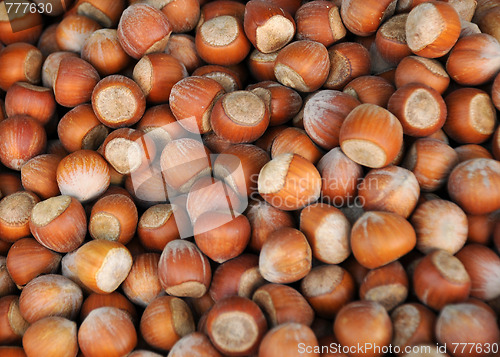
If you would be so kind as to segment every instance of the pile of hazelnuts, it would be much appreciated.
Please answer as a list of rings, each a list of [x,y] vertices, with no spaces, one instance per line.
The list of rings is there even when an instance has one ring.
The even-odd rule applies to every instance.
[[[0,357],[208,357],[241,356],[257,357],[500,356],[500,128],[496,119],[500,105],[500,4],[499,0],[249,0],[24,0],[25,8],[0,0]]]

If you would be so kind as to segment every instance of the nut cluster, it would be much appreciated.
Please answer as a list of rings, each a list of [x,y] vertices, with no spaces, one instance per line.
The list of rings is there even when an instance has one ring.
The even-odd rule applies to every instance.
[[[497,118],[500,108],[500,3],[496,0],[61,0],[24,2],[52,9],[43,15],[0,0],[0,356],[35,357],[238,357],[325,357],[500,356],[500,129]]]

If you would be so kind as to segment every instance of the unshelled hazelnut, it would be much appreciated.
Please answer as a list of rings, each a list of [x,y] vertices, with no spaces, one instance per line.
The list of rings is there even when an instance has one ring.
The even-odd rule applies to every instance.
[[[267,324],[264,315],[256,303],[249,299],[237,296],[233,296],[221,300],[214,305],[207,315],[205,328],[210,339],[214,346],[222,353],[237,356],[249,355],[256,352],[263,337],[267,329]],[[239,330],[238,334],[231,333]]]
[[[91,150],[78,150],[68,155],[59,162],[56,173],[56,177],[59,188],[62,195],[68,195],[74,197],[82,202],[86,202],[96,198],[102,194],[108,187],[110,183],[110,172],[108,164],[104,158],[96,152]]]
[[[255,290],[266,282],[259,272],[258,263],[258,256],[251,254],[243,254],[222,264],[214,271],[212,282],[210,286],[209,294],[215,302],[229,296],[236,295],[251,298]]]
[[[14,170],[20,171],[22,166],[30,159],[44,152],[47,141],[47,136],[45,130],[39,122],[27,115],[14,115],[0,122],[0,161],[7,167]]]
[[[353,109],[347,116],[342,124],[339,135],[339,141],[343,152],[351,159],[359,164],[373,168],[378,168],[386,166],[392,162],[396,157],[401,149],[403,141],[403,129],[400,122],[392,113],[381,107],[371,104],[361,104]]]
[[[455,44],[460,34],[461,25],[459,16],[455,9],[450,5],[444,2],[432,2],[430,3],[423,3],[418,5],[411,10],[408,16],[406,24],[406,36],[408,45],[412,52],[420,56],[428,58],[435,58],[440,57],[448,53]]]
[[[7,255],[6,266],[9,273],[16,285],[23,286],[39,275],[56,273],[59,267],[61,260],[61,255],[54,252],[43,246],[34,239],[32,238],[23,238],[14,243]]]
[[[358,301],[349,303],[342,308],[337,315],[334,322],[334,332],[340,344],[347,347],[354,346],[358,344],[372,343],[380,347],[389,345],[392,339],[393,329],[392,323],[390,318],[383,306],[378,303],[370,301]],[[351,356],[363,356],[378,357],[384,354],[380,351],[373,350],[367,353],[356,353]],[[373,331],[377,331],[376,335]]]
[[[92,311],[85,319],[82,323],[78,331],[78,344],[85,356],[96,357],[105,355],[114,356],[126,355],[133,350],[137,343],[137,334],[130,317],[126,312],[114,307],[102,307]]]
[[[275,4],[252,0],[247,3],[245,7],[244,20],[244,27],[245,33],[250,42],[254,45],[256,49],[263,53],[271,53],[279,50],[292,40],[295,34],[295,22],[290,14]]]
[[[83,295],[79,286],[69,279],[61,275],[50,274],[46,275],[42,275],[30,281],[23,289],[19,299],[19,306],[20,312],[24,319],[30,323],[33,323],[45,317],[54,316],[58,316],[74,320],[79,312],[83,299]]]
[[[126,279],[122,284],[122,288],[128,299],[138,305],[145,307],[157,297],[164,294],[158,275],[158,263],[160,259],[160,255],[157,253],[144,253],[135,257],[132,267]]]
[[[319,198],[322,184],[320,174],[314,165],[309,161],[299,155],[290,153],[285,153],[274,158],[262,167],[258,179],[258,190],[260,195],[268,202],[275,207],[284,210],[293,210],[301,208],[315,201]]]
[[[311,269],[312,259],[312,255],[311,248],[304,234],[299,230],[292,228],[284,227],[270,234],[268,238],[264,243],[261,250],[259,258],[259,268],[262,275],[266,280],[276,283],[291,283],[299,280],[308,274]]]
[[[155,52],[160,52],[165,49],[170,35],[172,31],[172,26],[169,22],[167,16],[157,9],[147,4],[138,3],[130,6],[125,9],[121,15],[117,30],[118,38],[121,46],[128,55],[136,59],[140,59],[143,55]],[[149,25],[146,26],[138,26],[140,23]]]
[[[34,323],[28,328],[23,336],[23,347],[28,357],[32,356],[49,357],[72,357],[76,355],[78,351],[77,334],[77,328],[76,323],[62,317],[47,317]]]
[[[394,213],[378,211],[365,212],[354,224],[351,233],[351,246],[355,259],[362,265],[368,268],[373,269],[387,264],[398,259],[409,252],[415,247],[416,241],[416,235],[414,229],[409,222],[402,217]]]
[[[320,88],[326,82],[329,71],[329,67],[328,52],[325,46],[318,42],[307,40],[300,40],[289,44],[279,51],[274,64],[274,73],[278,82],[302,92],[312,92]]]
[[[171,296],[163,296],[157,298],[147,306],[142,316],[140,323],[140,331],[146,342],[154,348],[162,350],[170,350],[179,339],[195,331],[195,326],[192,314],[190,308],[182,299]]]
[[[43,61],[42,54],[39,49],[34,46],[27,43],[17,42],[7,46],[2,50],[0,52],[0,71],[1,75],[0,84],[0,89],[6,91],[16,82],[27,82],[33,84],[40,83],[42,62]],[[4,2],[0,4],[4,6]]]
[[[76,14],[72,14],[63,18],[57,27],[55,37],[58,47],[63,51],[68,51],[80,53],[85,42],[90,35],[97,30],[102,29],[98,22],[86,16]]]
[[[161,255],[158,265],[158,275],[162,287],[169,295],[181,297],[201,298],[207,291],[211,281],[211,268],[207,258],[196,245],[188,241],[176,239],[166,245]]]
[[[11,193],[0,201],[0,239],[7,242],[14,242],[24,237],[28,237],[30,233],[29,224],[29,219],[34,207],[40,200],[35,194],[25,191]]]
[[[314,267],[304,278],[301,283],[301,289],[302,293],[314,310],[317,315],[327,318],[333,318],[340,310],[346,304],[354,300],[356,292],[355,281],[349,272],[337,265],[325,265]]]
[[[293,322],[303,324],[309,326],[313,323],[314,312],[309,304],[303,296],[298,291],[287,285],[277,284],[266,284],[258,288],[254,293],[252,299],[263,311],[270,327],[278,326],[284,323]]]
[[[247,55],[251,48],[250,43],[245,34],[242,21],[232,16],[224,15],[220,15],[204,21],[198,29],[196,33],[195,40],[196,49],[199,56],[208,63],[222,65],[232,65],[240,63]]]
[[[413,288],[418,298],[426,305],[434,309],[439,310],[449,304],[465,301],[469,295],[471,287],[471,280],[463,264],[455,257],[449,253],[443,250],[434,250],[418,262],[413,275]]]

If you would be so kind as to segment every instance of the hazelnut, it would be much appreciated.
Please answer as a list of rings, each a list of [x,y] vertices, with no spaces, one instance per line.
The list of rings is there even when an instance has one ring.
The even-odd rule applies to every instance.
[[[347,347],[362,345],[369,343],[380,347],[389,345],[392,339],[393,329],[392,323],[388,314],[382,305],[376,302],[370,301],[356,301],[346,305],[340,310],[335,319],[334,324],[334,332],[340,344]],[[383,355],[381,351],[374,350],[370,352],[361,354],[353,354],[353,356],[363,356],[378,357]],[[377,331],[376,335],[373,331]]]
[[[363,214],[354,224],[351,231],[351,246],[355,259],[362,265],[368,268],[373,269],[385,265],[398,259],[409,252],[415,247],[416,241],[416,235],[414,229],[409,222],[402,217],[394,213],[377,211],[371,211]]]
[[[134,4],[126,8],[121,15],[117,30],[118,39],[124,51],[130,56],[136,59],[140,59],[143,55],[156,52],[162,52],[166,47],[170,35],[172,31],[172,26],[168,20],[167,16],[157,9],[147,4]],[[147,26],[139,26],[136,24],[147,24]]]
[[[371,104],[361,104],[352,110],[347,116],[340,129],[339,138],[341,149],[348,157],[359,164],[373,168],[378,168],[386,166],[392,162],[398,154],[402,146],[403,140],[403,129],[399,120],[392,114],[384,108]]]
[[[68,155],[59,162],[56,173],[56,177],[59,188],[62,195],[66,195],[74,197],[82,202],[86,202],[94,199],[100,196],[108,187],[110,183],[110,173],[107,162],[102,156],[95,152],[90,150],[78,150]]]
[[[318,42],[307,40],[299,40],[289,44],[279,51],[278,55],[275,60],[274,71],[277,81],[284,85],[302,92],[312,92],[318,89],[324,84],[328,77],[329,67],[328,52],[325,46]]]
[[[85,356],[93,357],[104,356],[121,356],[126,355],[132,351],[137,343],[137,335],[133,324],[128,314],[120,309],[113,307],[102,307],[92,311],[85,319],[82,323],[78,331],[78,345]]]
[[[144,113],[146,103],[144,94],[139,85],[132,80],[122,75],[111,75],[99,81],[92,91],[92,106],[95,114],[99,120],[105,125],[111,128],[117,128],[126,126],[130,126],[138,122]]]
[[[205,328],[210,339],[217,350],[222,353],[237,356],[251,355],[256,352],[263,337],[267,329],[267,325],[264,315],[256,303],[249,299],[237,296],[233,296],[221,300],[214,305],[207,315]],[[240,331],[236,334],[232,333],[234,331]]]
[[[291,15],[280,7],[274,4],[253,0],[247,3],[245,7],[244,20],[244,27],[245,33],[249,41],[254,45],[256,49],[263,53],[270,53],[278,51],[291,41],[295,34],[295,23]]]
[[[209,19],[205,19],[196,32],[195,41],[196,49],[199,56],[206,62],[211,64],[226,65],[232,65],[242,62],[250,51],[251,46],[245,34],[242,21],[233,16],[224,15],[220,15]]]
[[[418,262],[413,274],[413,287],[416,295],[422,303],[434,309],[439,310],[449,304],[465,301],[469,296],[471,285],[471,280],[463,264],[455,257],[446,251],[440,250],[434,250],[423,258]]]
[[[158,275],[162,288],[170,295],[181,297],[201,298],[207,291],[211,281],[211,268],[207,258],[196,245],[188,241],[176,239],[167,244],[164,249],[159,260],[158,267]]]
[[[416,6],[409,13],[406,23],[406,41],[411,51],[417,55],[429,58],[435,58],[443,56],[450,51],[457,41],[461,31],[460,19],[455,9],[447,3],[443,2],[432,2],[428,3],[423,3]]]
[[[284,210],[295,210],[303,207],[317,200],[320,196],[321,184],[321,178],[318,171],[311,162],[299,155],[290,153],[285,153],[274,158],[262,167],[258,179],[258,190],[260,195],[268,202],[275,207]]]
[[[164,296],[157,298],[147,306],[142,316],[140,324],[140,331],[146,342],[153,347],[164,351],[169,350],[183,337],[195,331],[195,326],[190,308],[182,299],[170,296]]]
[[[37,277],[30,281],[22,290],[19,300],[19,307],[21,315],[31,324],[46,317],[53,316],[58,316],[73,320],[75,319],[80,309],[83,299],[82,291],[79,286],[69,279],[61,275],[50,274]]]
[[[311,248],[304,234],[300,231],[294,228],[284,227],[270,234],[268,238],[264,243],[261,250],[259,258],[259,266],[260,272],[265,279],[271,282],[278,283],[291,283],[299,280],[308,274],[311,269],[312,257]]]

